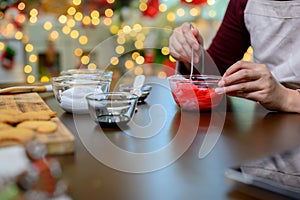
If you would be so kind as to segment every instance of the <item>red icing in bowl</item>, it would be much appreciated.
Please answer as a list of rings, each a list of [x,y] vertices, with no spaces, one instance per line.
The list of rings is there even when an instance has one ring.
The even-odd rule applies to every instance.
[[[223,95],[221,94],[217,94],[215,91],[217,80],[214,80],[215,86],[204,80],[200,81],[180,80],[172,80],[174,81],[171,85],[172,94],[174,99],[178,106],[185,110],[208,110],[218,105],[222,99]],[[195,84],[192,83],[194,82]]]

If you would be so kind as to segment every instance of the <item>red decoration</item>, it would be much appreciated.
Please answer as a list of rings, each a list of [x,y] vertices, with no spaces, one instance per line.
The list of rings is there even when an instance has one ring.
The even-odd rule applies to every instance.
[[[189,0],[191,1],[187,0],[181,0],[181,2],[193,5],[199,5],[205,3],[207,3],[207,0]]]
[[[147,51],[146,49],[144,57],[145,61],[145,63],[154,63],[155,59],[155,52],[150,50],[151,51]]]
[[[5,69],[9,70],[13,68],[14,64],[14,62],[15,50],[8,46],[6,46],[4,51],[2,52],[1,59],[1,64]]]
[[[163,64],[164,68],[164,72],[165,72],[167,76],[170,76],[175,74],[175,70],[176,64],[175,62],[171,62],[169,59],[165,59],[162,64]]]
[[[41,186],[42,186],[44,191],[46,191],[48,194],[53,195],[56,189],[56,183],[55,179],[52,175],[51,173],[51,169],[49,166],[51,163],[51,159],[47,157],[47,158],[44,159],[40,159],[33,161],[33,165],[36,171],[39,173],[40,177],[41,184],[38,185]]]
[[[23,23],[25,19],[25,15],[22,13],[20,11],[17,7],[17,5],[15,5],[8,7],[5,11],[5,18],[11,23],[12,23],[17,30],[21,30],[22,28],[22,23]]]
[[[159,0],[149,0],[148,3],[147,8],[143,13],[144,16],[147,16],[152,18],[156,16],[159,12]]]

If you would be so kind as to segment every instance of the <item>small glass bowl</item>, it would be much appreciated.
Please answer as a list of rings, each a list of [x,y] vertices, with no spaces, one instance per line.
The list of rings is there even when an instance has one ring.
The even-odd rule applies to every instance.
[[[104,78],[106,78],[111,81],[112,79],[113,72],[108,70],[94,69],[81,68],[77,69],[70,69],[64,70],[60,72],[60,75],[72,75],[76,77],[76,76],[85,75],[89,75],[93,74],[96,75],[100,75]]]
[[[87,94],[92,93],[99,93],[108,92],[110,88],[111,81],[101,77],[92,75],[77,76],[75,77],[71,75],[66,75],[55,77],[51,79],[52,82],[53,92],[56,99],[61,108],[67,112],[71,113],[80,114],[88,114],[88,106],[85,98]]]
[[[219,105],[222,99],[223,94],[217,94],[215,91],[221,78],[220,76],[210,75],[193,75],[190,79],[190,75],[175,75],[168,77],[168,79],[173,97],[177,105],[184,110],[193,111],[205,110],[209,110]]]
[[[146,98],[147,98],[150,93],[151,89],[152,91],[152,86],[147,84],[145,84],[141,89],[141,96],[139,96],[138,101],[138,103],[144,103]],[[130,92],[134,89],[133,86],[134,85],[126,84],[120,84],[119,87],[119,91],[124,92]]]
[[[98,94],[94,93],[86,96],[87,103],[88,101],[89,112],[92,119],[103,128],[111,127],[115,127],[127,125],[127,124],[132,118],[135,112],[136,106],[137,104],[138,96],[127,92],[109,92],[107,93],[100,93]]]

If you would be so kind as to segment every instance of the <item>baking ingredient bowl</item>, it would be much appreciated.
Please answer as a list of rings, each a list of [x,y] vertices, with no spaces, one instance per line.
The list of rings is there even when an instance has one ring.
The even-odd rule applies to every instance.
[[[210,75],[193,75],[191,78],[189,75],[183,76],[185,75],[175,75],[168,77],[168,79],[173,97],[177,105],[184,110],[193,111],[205,110],[209,110],[219,105],[222,99],[223,94],[218,94],[215,92],[215,88],[218,87],[218,83],[221,78],[220,76]]]
[[[52,86],[54,95],[57,101],[61,108],[67,112],[71,113],[80,114],[88,114],[88,107],[87,102],[85,98],[87,94],[92,93],[99,93],[108,92],[110,88],[111,81],[101,77],[101,76],[90,75],[86,75],[79,76],[65,75],[52,78]]]
[[[150,93],[151,89],[152,91],[152,87],[153,86],[146,84],[142,86],[141,90],[141,94],[138,99],[138,103],[144,103],[146,98],[147,98]],[[124,92],[132,92],[134,88],[133,85],[129,84],[120,84],[119,87],[119,91]]]
[[[134,114],[135,110],[137,104],[138,96],[127,92],[110,92],[106,93],[93,93],[86,96],[86,99],[88,103],[89,111],[91,118],[98,124],[102,127],[111,127],[122,126],[126,125],[132,118]]]
[[[80,69],[69,69],[61,71],[60,75],[71,75],[77,77],[75,76],[80,76],[84,74],[87,75],[98,75],[111,81],[112,79],[113,72],[108,70],[94,69],[82,68],[78,68]]]

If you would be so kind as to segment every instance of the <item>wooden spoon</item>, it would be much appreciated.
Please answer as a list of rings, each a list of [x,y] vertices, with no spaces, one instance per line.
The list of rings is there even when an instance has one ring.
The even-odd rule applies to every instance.
[[[8,94],[17,93],[34,92],[48,92],[52,91],[52,85],[46,85],[42,86],[17,86],[9,87],[1,89],[0,90],[0,94]]]

